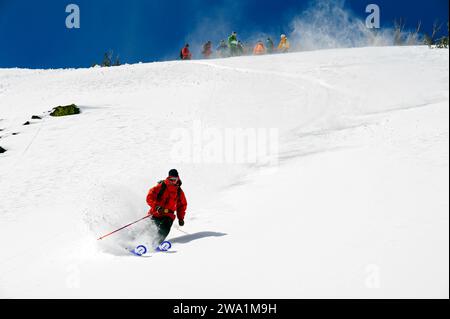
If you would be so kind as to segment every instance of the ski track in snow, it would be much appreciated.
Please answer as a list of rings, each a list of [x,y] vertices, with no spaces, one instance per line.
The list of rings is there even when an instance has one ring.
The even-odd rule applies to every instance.
[[[0,296],[6,298],[27,297],[202,298],[326,298],[330,297],[385,298],[448,298],[448,104],[449,100],[448,51],[415,46],[332,50],[257,57],[128,65],[108,69],[46,70],[0,69],[0,145],[8,151],[0,156],[0,230],[2,245],[0,264]],[[279,128],[279,165],[174,162],[171,156],[173,141],[169,138],[175,127],[191,130],[194,120],[201,120],[203,126],[217,128]],[[148,190],[173,166],[181,172],[189,204],[185,228],[174,226],[168,238],[174,243],[172,254],[155,254],[150,258],[136,258],[122,248],[146,242],[151,231],[146,221],[99,243],[99,236],[145,215],[148,209],[144,199]],[[45,115],[53,106],[75,103],[82,108],[82,115],[55,119]],[[44,115],[43,120],[33,120],[31,126],[21,126],[33,115]],[[170,277],[152,275],[162,267]]]

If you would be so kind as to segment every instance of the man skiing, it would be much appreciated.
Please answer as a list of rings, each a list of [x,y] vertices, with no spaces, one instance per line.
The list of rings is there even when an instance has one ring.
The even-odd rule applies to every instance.
[[[235,56],[238,55],[238,51],[237,46],[238,46],[237,33],[233,31],[231,35],[229,36],[228,41],[228,45],[230,50],[230,54],[231,56]]]
[[[225,41],[226,40],[221,40],[219,46],[217,47],[217,51],[219,55],[219,57],[224,58],[228,56],[228,47]]]
[[[255,47],[254,46],[253,54],[256,55],[262,55],[266,53],[266,50],[262,41],[258,41]]]
[[[158,229],[158,236],[156,240],[157,246],[165,240],[169,233],[176,217],[178,217],[179,226],[184,226],[184,221],[187,205],[186,197],[181,187],[182,183],[179,177],[178,171],[174,169],[169,171],[169,175],[164,181],[160,181],[157,185],[150,189],[146,199],[148,204],[151,208],[148,214],[152,216],[151,219]]]
[[[266,45],[267,53],[269,53],[269,54],[273,53],[274,48],[274,44],[271,38],[269,36],[266,40]]]
[[[238,55],[245,55],[246,53],[246,48],[242,41],[238,41],[237,47],[237,51]]]
[[[183,60],[191,60],[192,56],[192,55],[189,49],[189,44],[186,44],[182,50],[181,50],[180,54],[180,58]]]
[[[207,60],[212,54],[212,43],[211,41],[207,41],[203,46],[202,54]]]
[[[283,53],[284,53],[288,52],[290,48],[290,44],[285,34],[283,34],[282,33],[280,42],[278,46],[278,50]]]

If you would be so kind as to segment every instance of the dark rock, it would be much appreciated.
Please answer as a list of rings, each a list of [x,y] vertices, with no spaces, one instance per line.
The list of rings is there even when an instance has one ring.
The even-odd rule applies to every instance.
[[[39,117],[41,116],[33,115],[31,119],[35,120],[39,120],[43,118]]]
[[[7,152],[6,151],[5,149],[0,146],[0,154],[3,153]]]
[[[16,132],[11,134],[14,135],[14,136],[20,134]]]
[[[23,124],[25,127],[25,125],[29,125],[32,124],[28,121]]]
[[[80,114],[80,109],[74,104],[70,104],[72,105],[63,106],[59,106],[53,109],[50,115],[55,117],[72,115],[79,114]]]

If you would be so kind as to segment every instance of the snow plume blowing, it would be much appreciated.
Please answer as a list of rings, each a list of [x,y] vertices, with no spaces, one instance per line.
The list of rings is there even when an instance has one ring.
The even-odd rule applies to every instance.
[[[86,207],[83,208],[84,214],[84,222],[88,227],[93,238],[97,238],[139,219],[147,214],[148,208],[142,200],[142,197],[138,193],[119,185],[109,185],[108,188],[96,192],[92,192],[91,197],[86,199]],[[157,230],[151,220],[148,218],[130,227],[124,229],[104,239],[97,242],[100,250],[113,255],[129,255],[125,248],[135,247],[140,244],[146,244],[148,247],[155,246],[154,239],[156,238]]]
[[[372,46],[388,46],[394,44],[395,30],[388,28],[375,29],[366,27],[366,21],[357,16],[345,7],[345,1],[341,0],[315,0],[310,3],[310,7],[305,11],[294,19],[291,25],[292,31],[290,35],[290,39],[293,50],[297,51],[304,50],[310,50]]]
[[[381,28],[370,28],[366,26],[366,19],[371,13],[362,12],[358,15],[345,6],[346,0],[311,0],[308,7],[293,18],[284,32],[288,36],[291,46],[291,51],[305,51],[325,49],[376,46],[391,46],[397,44],[417,45],[424,42],[422,35],[409,30],[396,31],[394,27],[381,26]],[[271,36],[277,46],[281,33],[274,34],[271,30],[236,30],[232,27],[232,23],[225,18],[226,14],[221,14],[209,19],[203,19],[185,40],[190,43],[194,58],[201,57],[201,46],[208,40],[213,40],[215,50],[221,39],[226,39],[232,31],[238,31],[238,37],[249,50],[248,54],[251,54],[251,50],[258,40],[264,40]],[[233,10],[238,13],[242,8],[238,7]],[[381,15],[384,9],[381,7]]]

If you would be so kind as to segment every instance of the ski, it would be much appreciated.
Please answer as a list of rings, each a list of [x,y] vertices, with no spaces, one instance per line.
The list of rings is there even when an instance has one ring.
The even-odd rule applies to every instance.
[[[132,254],[132,255],[140,257],[149,257],[153,256],[154,253],[162,252],[166,252],[170,250],[172,248],[172,244],[168,241],[165,241],[162,243],[156,248],[152,251],[149,252],[146,246],[144,245],[140,245],[133,249],[126,248],[126,250]]]

